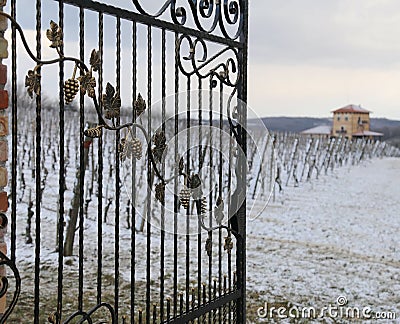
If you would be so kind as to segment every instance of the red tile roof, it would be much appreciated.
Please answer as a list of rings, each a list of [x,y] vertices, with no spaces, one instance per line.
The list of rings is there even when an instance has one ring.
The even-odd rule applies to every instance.
[[[336,113],[369,113],[371,112],[363,108],[359,105],[355,105],[351,104],[344,107],[337,109],[331,112]]]

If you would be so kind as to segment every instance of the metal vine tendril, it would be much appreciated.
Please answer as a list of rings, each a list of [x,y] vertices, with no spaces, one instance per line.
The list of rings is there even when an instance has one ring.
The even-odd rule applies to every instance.
[[[92,72],[98,72],[102,66],[99,53],[95,50],[91,51],[90,68],[81,60],[77,58],[64,56],[61,50],[63,43],[63,31],[54,21],[50,21],[50,27],[46,32],[46,36],[51,43],[50,47],[56,50],[60,57],[50,60],[42,60],[35,56],[28,45],[22,28],[14,18],[6,13],[0,12],[2,16],[6,17],[17,30],[27,53],[37,65],[33,70],[29,70],[25,80],[25,86],[30,97],[41,94],[41,75],[36,71],[43,66],[69,61],[75,63],[73,76],[64,83],[64,92],[67,105],[73,101],[78,91],[77,86],[79,81],[79,89],[83,95],[88,95],[92,100],[99,119],[99,125],[85,130],[85,135],[94,138],[101,137],[103,128],[112,131],[137,128],[142,131],[148,146],[147,155],[151,162],[156,175],[161,181],[156,187],[157,200],[164,204],[166,181],[161,174],[156,163],[161,161],[162,152],[166,149],[164,133],[156,133],[154,138],[155,146],[151,145],[152,140],[143,126],[135,122],[128,123],[121,125],[116,125],[114,120],[120,117],[121,100],[119,93],[119,89],[115,89],[109,82],[106,87],[106,91],[101,98],[105,111],[105,117],[102,113],[96,95],[96,80]],[[236,126],[232,124],[229,108],[240,76],[237,70],[238,54],[236,49],[227,47],[208,59],[206,42],[198,38],[194,41],[187,35],[182,35],[179,40],[179,49],[185,39],[190,45],[190,53],[182,59],[191,61],[193,71],[186,72],[179,56],[179,66],[182,72],[188,76],[195,74],[202,79],[209,77],[212,85],[214,77],[226,85],[234,88],[228,102],[228,118],[233,130]],[[219,25],[222,33],[225,37],[233,40],[238,38],[242,23],[242,14],[243,0],[190,0],[188,2],[198,30],[211,33]],[[201,192],[196,191],[200,184],[192,184],[200,180],[198,175],[191,175],[190,194],[195,201],[199,219],[202,227],[209,232],[223,228],[236,236],[239,233],[228,227],[220,224],[216,227],[208,228],[204,223],[203,217],[206,210],[203,197]],[[16,281],[16,286],[13,298],[10,303],[1,320],[2,322],[6,320],[14,309],[20,293],[21,281],[19,273],[14,262],[0,252],[0,265],[5,265],[11,268]],[[168,0],[154,17],[158,17],[170,7],[172,20],[177,24],[184,25],[188,16],[184,7],[176,7],[176,0]],[[115,320],[115,311],[109,304],[101,303],[88,312],[79,311],[70,316],[65,322],[66,324],[80,317],[79,323],[92,322],[91,316],[103,307],[109,311],[113,324]],[[232,51],[236,60],[230,58],[224,63],[219,64],[205,74],[201,74],[201,71],[227,51]],[[140,93],[134,107],[138,118],[146,108],[146,104]],[[235,24],[239,21],[238,32],[234,37],[230,37],[225,28],[225,22],[231,25]],[[215,13],[213,25],[207,30],[200,25],[199,18],[209,18]],[[3,277],[0,292],[0,298],[8,291],[8,279]],[[60,319],[57,313],[49,315],[48,322],[53,323],[58,323]],[[137,9],[144,15],[150,15],[142,8],[137,0],[132,0]],[[211,255],[212,243],[211,238],[207,238],[206,247],[207,253]],[[203,57],[196,59],[196,51],[199,43],[203,50]],[[233,243],[226,239],[226,249],[229,254]],[[230,80],[231,72],[237,74],[237,80]],[[77,68],[81,71],[81,76],[75,79]],[[183,169],[181,160],[179,166],[180,176]],[[219,202],[216,208],[223,208],[223,203]],[[113,125],[107,123],[106,119],[111,120]],[[135,157],[139,156],[138,147],[136,147],[137,152]]]
[[[238,69],[238,60],[239,62],[238,52],[235,48],[228,46],[224,48],[211,57],[208,57],[208,52],[207,43],[201,38],[192,39],[189,35],[184,34],[179,37],[177,45],[179,52],[179,67],[182,73],[187,76],[191,76],[195,74],[201,79],[204,79],[209,77],[216,78],[224,84],[230,87],[236,87],[239,81],[240,75]],[[218,64],[210,68],[210,65],[220,57],[228,52],[233,54],[233,58],[229,57],[226,61]],[[185,42],[188,44],[189,53],[182,55],[182,49]],[[191,71],[187,70],[183,64],[182,59],[185,61],[190,61],[191,65]],[[232,80],[232,75],[236,74],[236,78]],[[205,74],[200,73],[202,70],[206,70]],[[213,88],[218,84],[214,81]]]
[[[232,111],[231,107],[241,77],[239,67],[239,54],[236,48],[228,46],[224,48],[209,58],[208,53],[207,43],[201,38],[192,39],[189,35],[183,34],[178,39],[176,45],[178,56],[178,65],[181,72],[188,77],[195,75],[200,79],[204,79],[209,78],[210,86],[210,90],[217,87],[218,81],[223,84],[232,89],[227,102],[227,116],[231,131],[238,143],[241,139],[237,130],[240,126],[240,123],[236,121],[239,115],[238,113],[239,105],[235,106]],[[236,237],[240,234],[238,231],[228,226],[222,225],[222,221],[224,217],[223,212],[224,207],[222,198],[219,199],[215,208],[215,216],[218,225],[213,227],[207,227],[204,222],[204,218],[206,211],[204,197],[193,197],[195,203],[200,224],[203,229],[209,232],[218,229],[225,229]],[[181,191],[179,195],[181,205],[187,210],[189,207],[190,199],[193,195],[190,186],[190,176],[183,171],[184,164],[182,158],[179,162],[179,175],[184,175],[186,185]],[[228,52],[233,54],[233,58],[229,57],[225,62],[217,63],[214,67],[212,64]],[[188,42],[188,53],[182,56],[182,50],[184,42]],[[191,70],[187,70],[182,61],[189,61],[191,64]],[[232,78],[236,73],[236,79]],[[235,174],[239,174],[236,169]],[[203,69],[206,73],[202,74]]]
[[[114,324],[116,322],[115,319],[115,312],[112,306],[104,302],[97,305],[87,312],[81,311],[77,311],[70,316],[64,323],[64,324],[73,323],[77,323],[82,324],[86,322],[89,323],[93,323],[93,321],[92,317],[95,313],[101,309],[106,309],[109,313],[111,318],[111,322],[106,322]],[[48,322],[54,324],[60,323],[59,322],[59,314],[57,313],[53,313],[48,316]]]
[[[90,61],[90,70],[82,60],[72,57],[66,57],[61,53],[62,39],[63,34],[61,29],[55,22],[51,21],[50,26],[46,33],[47,38],[51,41],[50,47],[56,49],[60,58],[49,60],[43,60],[39,59],[33,54],[28,45],[22,28],[14,18],[5,12],[0,12],[0,15],[4,16],[9,19],[20,35],[22,42],[27,53],[30,57],[37,65],[33,70],[29,70],[25,82],[28,93],[32,98],[34,93],[40,95],[40,75],[36,72],[41,66],[70,61],[75,63],[75,67],[82,71],[84,74],[76,79],[80,82],[80,89],[83,94],[87,94],[92,100],[100,122],[96,129],[103,128],[113,131],[121,130],[128,127],[140,129],[145,137],[148,147],[147,154],[152,164],[156,176],[165,184],[165,181],[158,168],[155,160],[152,154],[151,147],[151,140],[143,126],[137,123],[133,122],[115,126],[114,119],[120,116],[117,112],[120,99],[118,99],[119,95],[114,93],[112,97],[108,98],[106,89],[106,98],[103,94],[103,104],[105,97],[109,108],[109,114],[103,117],[95,92],[96,80],[92,74],[100,69],[101,65],[99,54],[96,50],[92,50]],[[113,125],[108,124],[105,119],[108,115],[113,122]],[[87,130],[85,135],[93,134],[93,130]],[[64,90],[66,93],[66,86],[64,83]],[[74,80],[74,76],[68,80]]]
[[[210,33],[214,32],[218,25],[224,37],[231,40],[237,40],[243,25],[243,16],[244,0],[187,0],[187,5],[189,8],[196,26],[199,31]],[[132,3],[139,12],[144,15],[154,17],[154,18],[159,17],[169,10],[172,21],[178,25],[185,26],[188,16],[187,10],[182,6],[177,6],[177,0],[167,0],[156,13],[152,14],[145,10],[140,3],[140,0],[132,0]],[[210,27],[208,28],[204,27],[201,20],[211,20]],[[228,31],[227,27],[237,26],[232,36]]]
[[[92,74],[100,69],[101,64],[98,52],[93,49],[90,59],[90,70],[82,60],[72,57],[67,57],[62,54],[61,48],[63,44],[63,33],[61,28],[53,21],[50,22],[50,28],[46,31],[46,35],[51,43],[50,47],[55,48],[59,56],[57,59],[47,60],[42,60],[35,56],[30,49],[21,26],[13,17],[6,13],[1,11],[0,14],[8,19],[18,32],[28,56],[37,64],[33,70],[29,70],[25,80],[25,86],[30,97],[33,98],[34,94],[39,96],[41,92],[40,75],[37,71],[41,66],[70,61],[75,63],[73,76],[64,83],[64,92],[68,103],[72,102],[77,92],[76,87],[78,81],[80,85],[80,90],[82,94],[87,94],[92,100],[100,122],[95,128],[85,130],[85,135],[94,138],[101,136],[103,128],[116,131],[126,128],[137,128],[141,130],[145,138],[148,145],[147,155],[151,162],[155,173],[163,185],[165,181],[158,169],[151,150],[151,140],[143,126],[134,122],[122,125],[115,126],[114,119],[119,117],[120,111],[120,100],[119,95],[109,83],[107,86],[106,92],[101,99],[107,108],[105,118],[109,117],[113,121],[113,125],[109,125],[105,120],[102,114],[95,94],[96,80]],[[21,279],[14,260],[10,260],[7,256],[0,252],[0,265],[5,265],[11,268],[16,282],[16,286],[12,300],[9,303],[8,307],[0,319],[1,324],[6,321],[14,309],[20,294],[21,286]],[[115,323],[115,311],[109,304],[103,303],[96,306],[88,312],[79,311],[70,316],[64,323],[69,323],[74,319],[81,317],[79,323],[87,322],[92,323],[91,316],[101,308],[106,308],[109,312],[113,323]],[[2,286],[0,290],[0,298],[6,294],[9,288],[8,279],[4,277],[2,280]],[[60,319],[57,313],[49,314],[48,323],[59,323]],[[77,68],[81,71],[82,75],[75,80],[75,76]]]
[[[181,205],[184,209],[188,209],[190,205],[190,200],[193,199],[196,208],[200,226],[207,232],[211,232],[218,229],[224,229],[231,233],[236,237],[240,234],[235,230],[228,226],[222,225],[222,221],[224,217],[223,211],[224,207],[224,203],[221,197],[218,197],[215,208],[214,207],[215,217],[218,225],[213,227],[209,227],[205,224],[204,219],[207,212],[207,208],[206,197],[204,197],[201,188],[201,180],[198,174],[187,175],[184,170],[185,165],[182,157],[178,165],[179,176],[184,176],[184,186],[181,190],[179,194],[179,200]],[[210,249],[211,239],[208,246]]]
[[[0,251],[0,266],[6,266],[10,268],[14,276],[15,280],[15,289],[14,294],[12,299],[9,303],[8,307],[0,319],[3,324],[12,312],[17,302],[18,298],[20,294],[21,286],[21,280],[19,272],[16,266],[14,261],[10,259],[4,254]],[[7,293],[9,286],[8,280],[6,277],[2,277],[1,281],[0,298],[2,298]]]
[[[206,42],[198,37],[193,41],[190,36],[184,34],[179,37],[176,45],[178,50],[178,65],[181,72],[188,77],[189,77],[195,74],[201,79],[209,78],[210,90],[214,88],[218,85],[218,80],[223,84],[233,89],[228,99],[227,106],[227,117],[231,130],[237,141],[239,141],[239,135],[237,131],[240,124],[232,121],[238,119],[238,105],[234,106],[233,112],[231,108],[233,99],[237,91],[237,87],[241,76],[238,68],[239,64],[239,55],[237,49],[227,46],[208,59],[208,51]],[[220,57],[229,52],[233,53],[234,58],[230,57],[224,62],[218,64],[210,69],[210,65]],[[189,45],[189,53],[185,56],[181,55],[183,42],[186,41]],[[188,71],[183,64],[182,59],[191,62],[192,71]],[[198,48],[200,43],[202,51],[202,56],[198,57]],[[236,73],[236,79],[232,80],[231,76]],[[207,70],[205,74],[200,73],[203,70]]]
[[[80,88],[81,92],[88,95],[92,100],[100,122],[95,128],[85,130],[85,135],[94,138],[101,136],[102,128],[109,130],[120,130],[124,128],[139,128],[144,135],[148,146],[147,154],[151,162],[156,175],[165,186],[166,181],[158,170],[151,146],[151,140],[143,126],[134,122],[115,126],[114,119],[119,117],[120,109],[120,97],[111,84],[107,83],[106,93],[102,97],[102,101],[106,108],[106,114],[105,119],[113,119],[113,125],[109,125],[105,120],[101,112],[95,93],[96,79],[92,76],[92,72],[96,72],[101,68],[101,63],[99,53],[95,50],[92,51],[90,59],[90,70],[82,60],[72,57],[65,57],[61,52],[63,32],[59,26],[53,21],[50,22],[50,29],[47,30],[46,34],[51,43],[50,47],[56,49],[59,55],[58,59],[44,61],[39,59],[33,54],[28,45],[21,26],[9,15],[1,11],[0,14],[6,17],[11,21],[18,31],[24,46],[28,54],[37,64],[34,70],[30,70],[26,79],[26,85],[28,88],[28,93],[31,95],[40,93],[40,76],[37,72],[38,68],[44,65],[48,65],[61,62],[70,61],[75,62],[75,66],[72,80],[74,80],[76,68],[79,68],[84,74],[76,79],[80,82]],[[230,47],[225,48],[209,59],[207,61],[207,48],[205,42],[198,38],[193,42],[190,37],[186,35],[182,35],[179,41],[180,47],[184,38],[188,40],[191,46],[190,55],[185,58],[192,61],[193,71],[189,73],[185,71],[180,61],[179,65],[182,72],[187,75],[195,73],[201,78],[210,77],[210,83],[215,76],[222,82],[234,88],[228,102],[228,120],[232,127],[234,134],[236,135],[235,129],[237,126],[233,125],[230,115],[230,109],[231,101],[236,91],[236,87],[239,75],[234,83],[229,78],[229,70],[236,74],[237,70],[237,63],[230,57],[226,63],[220,63],[203,76],[199,71],[204,68],[227,51],[231,50],[234,54],[237,62],[238,55],[237,51]],[[139,116],[146,108],[146,104],[140,93],[135,103],[135,109]],[[203,48],[203,59],[197,59],[197,62],[203,62],[201,66],[196,66],[196,49],[197,44],[201,44]],[[199,1],[203,9],[213,7],[214,1]],[[167,1],[164,7],[175,6],[175,1]],[[162,145],[156,143],[155,149],[157,153],[161,151]],[[198,210],[201,215],[204,210],[200,199],[200,204]],[[229,1],[225,0],[223,5],[226,6]],[[218,74],[217,70],[221,68],[223,69]],[[218,7],[220,1],[215,1]],[[145,11],[141,13],[148,15]]]

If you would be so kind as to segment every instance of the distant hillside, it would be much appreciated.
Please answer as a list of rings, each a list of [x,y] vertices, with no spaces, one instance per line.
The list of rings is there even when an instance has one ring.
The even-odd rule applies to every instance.
[[[380,132],[384,134],[383,140],[387,141],[389,143],[398,147],[400,147],[400,121],[385,119],[387,118],[372,118],[371,121],[371,128],[372,130]]]
[[[371,128],[374,129],[389,127],[389,128],[394,127],[394,128],[399,127],[400,127],[400,121],[396,120],[392,120],[385,118],[371,118]]]
[[[265,117],[261,119],[270,131],[291,132],[300,132],[306,129],[321,125],[329,125],[333,122],[331,118],[320,118],[298,117]],[[371,129],[374,131],[380,132],[384,134],[383,140],[387,141],[387,142],[400,147],[400,121],[383,118],[371,118]]]

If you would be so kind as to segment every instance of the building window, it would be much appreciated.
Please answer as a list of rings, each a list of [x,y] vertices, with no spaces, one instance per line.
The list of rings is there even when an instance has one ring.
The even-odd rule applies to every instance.
[[[345,116],[345,121],[348,121],[348,116]]]
[[[340,116],[337,116],[337,121],[340,121]]]

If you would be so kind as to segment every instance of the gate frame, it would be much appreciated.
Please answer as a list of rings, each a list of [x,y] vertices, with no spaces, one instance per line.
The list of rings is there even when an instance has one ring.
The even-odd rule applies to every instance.
[[[247,133],[246,129],[247,123],[247,100],[248,28],[248,15],[249,5],[247,0],[237,0],[243,7],[243,12],[241,13],[242,27],[238,41],[183,26],[165,21],[143,14],[139,14],[122,9],[89,0],[54,0],[62,5],[69,4],[81,9],[93,10],[103,14],[107,14],[152,27],[156,27],[183,35],[200,38],[217,44],[231,46],[239,51],[238,60],[240,74],[238,83],[236,87],[238,91],[237,96],[239,103],[237,132],[236,141],[246,156],[240,157],[237,167],[237,186],[238,194],[244,198],[234,216],[239,220],[239,234],[235,236],[237,240],[236,268],[237,272],[237,290],[201,305],[195,309],[175,318],[167,322],[178,323],[183,323],[197,318],[232,301],[237,301],[237,319],[239,323],[245,323],[246,319],[246,208],[247,144]],[[12,74],[12,105],[13,109],[12,142],[13,147],[12,156],[12,187],[13,191],[12,200],[12,226],[11,249],[11,260],[15,266],[15,258],[16,240],[15,236],[16,224],[16,157],[17,134],[16,129],[16,73],[15,69],[16,63],[16,32],[19,26],[15,20],[16,12],[16,0],[12,0],[11,7],[12,15],[7,17],[12,21],[12,47],[13,51],[12,60],[13,69]],[[41,43],[37,38],[37,52],[36,61],[40,62]],[[35,295],[40,287],[36,287],[36,276],[38,272],[39,261],[35,266]],[[37,108],[36,112],[40,117],[40,94],[36,98]],[[35,303],[35,322],[39,315],[39,305]],[[36,249],[36,259],[40,254],[40,237]],[[36,180],[37,189],[40,184],[40,176]],[[40,206],[36,205],[36,210],[40,216]],[[41,147],[37,145],[38,157]],[[60,319],[56,317],[54,321],[58,323]],[[0,323],[4,322],[6,318],[1,318]],[[216,0],[216,4],[220,4],[220,0]],[[40,217],[36,220],[40,224]],[[38,5],[42,2],[37,0]],[[174,4],[175,0],[169,1]],[[37,15],[38,20],[41,15]],[[38,131],[40,137],[40,127]],[[59,272],[59,276],[63,274]],[[38,72],[40,73],[40,66]]]

